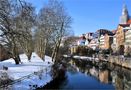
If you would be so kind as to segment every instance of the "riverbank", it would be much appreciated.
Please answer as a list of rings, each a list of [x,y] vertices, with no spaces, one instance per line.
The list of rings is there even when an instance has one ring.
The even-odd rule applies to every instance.
[[[30,61],[28,61],[28,59],[26,55],[25,54],[21,54],[20,56],[21,60],[22,63],[18,65],[16,65],[13,59],[6,60],[2,62],[0,62],[0,83],[1,81],[0,89],[1,89],[5,90],[4,89],[8,90],[6,89],[13,90],[18,90],[18,87],[21,90],[30,90],[34,89],[38,87],[41,87],[45,85],[52,80],[52,77],[50,73],[51,69],[51,68],[53,64],[51,57],[47,56],[45,56],[45,61],[44,61],[40,58],[39,57],[36,53],[33,53]],[[4,83],[6,84],[3,84]]]
[[[102,56],[104,55],[97,55],[97,57],[91,57],[85,56],[81,56],[73,55],[75,56],[71,56],[71,58],[85,60],[98,62],[100,61],[104,61],[112,63],[126,68],[131,69],[131,58],[124,57],[122,56],[118,56],[108,55],[105,57]],[[70,56],[65,56],[68,57]]]
[[[62,80],[58,79],[53,79],[53,81],[52,81],[43,87],[38,89],[39,90],[45,90],[49,89],[49,90],[53,89],[58,90],[79,90],[98,90],[130,90],[131,86],[131,70],[124,68],[121,67],[111,63],[105,62],[106,67],[102,69],[102,68],[94,64],[87,63],[91,61],[89,61],[85,59],[84,60],[80,59],[64,58],[63,60],[67,61],[67,66],[66,77]],[[101,63],[102,62],[98,62],[100,66]]]
[[[119,65],[123,67],[131,69],[131,58],[127,58],[118,56],[109,56],[108,59],[109,62]]]

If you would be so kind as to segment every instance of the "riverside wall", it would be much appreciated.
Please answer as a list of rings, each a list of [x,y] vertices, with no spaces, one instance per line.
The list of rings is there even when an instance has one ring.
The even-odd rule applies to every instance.
[[[109,56],[108,58],[108,62],[116,64],[121,66],[127,68],[131,69],[131,58],[124,57],[116,56]]]

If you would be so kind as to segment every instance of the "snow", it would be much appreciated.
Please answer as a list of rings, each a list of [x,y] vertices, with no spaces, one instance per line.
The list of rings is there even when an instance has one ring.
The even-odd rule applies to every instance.
[[[74,56],[73,57],[73,58],[78,59],[80,59],[80,56],[76,56],[78,55]]]
[[[52,80],[52,79],[49,73],[51,69],[52,64],[53,66],[52,58],[48,56],[45,56],[45,61],[42,60],[36,53],[32,53],[31,59],[29,62],[27,56],[25,54],[21,54],[20,57],[22,64],[16,65],[13,59],[12,58],[2,62],[0,62],[0,66],[1,70],[3,66],[9,67],[7,71],[9,76],[10,77],[15,81],[20,81],[20,83],[18,83],[18,82],[14,84],[9,87],[10,88],[14,90],[18,90],[19,87],[19,90],[27,90],[35,87],[32,87],[32,85],[37,85],[39,87],[44,85],[48,82]]]
[[[100,58],[96,58],[85,56],[78,56],[77,55],[73,56],[74,59],[78,59],[85,60],[93,60],[98,61],[99,59]]]
[[[68,58],[72,56],[70,55],[63,55],[63,57],[64,57]]]

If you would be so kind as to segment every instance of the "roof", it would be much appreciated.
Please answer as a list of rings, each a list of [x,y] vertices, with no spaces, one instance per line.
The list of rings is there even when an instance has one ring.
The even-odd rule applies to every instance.
[[[127,27],[131,25],[129,24],[118,24],[123,27]]]
[[[127,22],[127,24],[131,24],[131,20],[130,18]]]
[[[112,30],[112,33],[115,34],[116,34],[116,31],[118,30]]]

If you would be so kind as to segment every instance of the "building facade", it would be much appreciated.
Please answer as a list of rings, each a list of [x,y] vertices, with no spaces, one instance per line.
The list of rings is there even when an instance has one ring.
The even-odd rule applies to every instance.
[[[105,36],[103,35],[101,35],[99,39],[99,48],[101,49],[105,49]]]
[[[131,25],[130,23],[130,27],[125,28],[129,30],[125,32],[125,49],[129,50],[131,47]]]
[[[91,31],[90,33],[86,33],[85,37],[87,41],[88,39],[89,43],[93,38],[93,33]]]
[[[128,28],[130,25],[128,24],[119,24],[118,29],[117,27],[116,38],[117,46],[124,45],[125,39],[125,32],[127,32]]]
[[[111,35],[105,34],[105,44],[104,42],[105,46],[104,48],[106,49],[110,49],[113,42],[113,35]]]
[[[117,51],[117,46],[116,39],[116,35],[117,34],[113,35],[113,42],[111,46],[111,47],[113,51],[113,53],[116,53]]]
[[[105,29],[99,29],[98,31],[97,29],[96,36],[98,38],[102,35],[108,34],[112,34],[113,33],[109,30]]]
[[[88,45],[88,47],[93,48],[91,49],[96,50],[98,48],[99,44],[99,42],[97,38],[93,39],[92,39]]]

